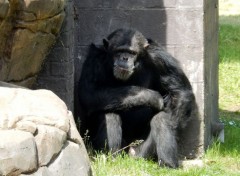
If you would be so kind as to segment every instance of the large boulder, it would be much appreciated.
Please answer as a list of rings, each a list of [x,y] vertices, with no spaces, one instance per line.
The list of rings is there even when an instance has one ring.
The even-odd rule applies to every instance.
[[[0,0],[0,81],[10,82],[19,85],[26,87],[31,87],[35,81],[36,77],[40,70],[43,62],[46,56],[49,52],[56,39],[56,37],[59,33],[65,14],[64,10],[65,0]]]
[[[14,88],[0,87],[0,169],[0,175],[36,175],[40,176],[51,175],[87,176],[92,174],[88,155],[81,137],[78,132],[71,112],[67,108],[64,102],[53,93],[47,90],[31,90],[19,88]]]

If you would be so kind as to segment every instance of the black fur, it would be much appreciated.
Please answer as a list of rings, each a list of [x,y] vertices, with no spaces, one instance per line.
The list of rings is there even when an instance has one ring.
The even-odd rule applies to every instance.
[[[189,81],[176,60],[157,44],[151,40],[147,40],[140,32],[130,29],[118,29],[104,39],[103,46],[97,47],[93,44],[89,48],[88,56],[83,66],[81,77],[79,83],[79,96],[81,106],[86,116],[86,127],[89,131],[90,138],[93,144],[94,148],[99,149],[107,148],[108,150],[115,151],[137,139],[146,139],[140,146],[130,148],[130,154],[135,156],[147,158],[147,157],[157,155],[159,164],[175,168],[178,167],[178,162],[177,143],[176,138],[178,129],[185,127],[191,116],[191,114],[195,107],[195,99]]]

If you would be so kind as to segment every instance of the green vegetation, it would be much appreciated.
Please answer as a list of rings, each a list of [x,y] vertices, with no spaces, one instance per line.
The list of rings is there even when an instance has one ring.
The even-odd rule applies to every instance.
[[[123,153],[112,158],[111,154],[106,155],[99,153],[92,158],[93,164],[94,175],[99,176],[155,176],[159,175],[164,176],[202,176],[216,176],[214,175],[223,176],[236,176],[240,175],[240,144],[239,140],[240,128],[240,121],[232,119],[231,113],[228,113],[229,116],[224,116],[223,120],[225,124],[225,143],[220,143],[216,141],[206,153],[203,159],[204,165],[205,166],[201,168],[197,167],[192,167],[188,169],[183,169],[181,168],[176,170],[172,169],[164,168],[159,168],[156,162],[152,161],[148,161],[143,159],[134,159]]]
[[[240,84],[240,76],[239,72],[240,68],[240,16],[224,16],[220,18],[220,23],[219,48],[220,63],[219,66],[219,101],[220,109],[235,112],[240,112],[240,90],[239,92]]]
[[[123,153],[114,157],[100,153],[96,155],[92,155],[92,160],[94,175],[99,176],[153,176],[157,175],[172,176],[172,175],[179,176],[186,176],[190,175],[199,176],[216,176],[214,175],[223,176],[235,176],[240,175],[240,16],[224,16],[220,18],[219,54],[220,58],[219,69],[219,96],[220,116],[225,125],[225,143],[220,143],[216,141],[207,151],[203,158],[204,167],[192,167],[188,169],[177,169],[177,170],[165,168],[159,168],[156,162],[151,161],[147,161],[143,159],[134,159]],[[228,0],[233,1],[235,0]]]
[[[239,62],[240,60],[240,48],[239,44],[240,40],[240,16],[236,16],[234,17],[224,17],[220,18],[220,22],[221,20],[224,24],[221,23],[220,28],[220,35],[219,46],[220,62]],[[234,20],[229,20],[229,23],[227,23],[228,21],[226,20],[234,18],[236,19]]]

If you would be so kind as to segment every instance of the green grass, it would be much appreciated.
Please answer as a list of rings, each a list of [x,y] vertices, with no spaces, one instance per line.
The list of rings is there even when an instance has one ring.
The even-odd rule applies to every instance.
[[[219,66],[219,103],[220,109],[227,110],[235,112],[240,112],[240,73],[239,75],[240,67],[240,16],[225,16],[220,18],[220,23],[219,48],[220,63]]]
[[[219,85],[220,83],[219,90],[219,105],[220,109],[225,110],[236,112],[239,112],[240,110],[240,62],[227,62],[225,63],[220,63],[219,66]]]
[[[123,153],[113,157],[109,154],[109,155],[102,154],[100,153],[92,157],[93,168],[95,176],[154,176],[158,175],[165,176],[204,176],[216,176],[214,175],[223,176],[236,176],[240,175],[240,144],[239,140],[240,128],[240,121],[235,119],[233,121],[231,113],[226,113],[223,118],[225,125],[225,143],[220,143],[216,141],[207,151],[204,157],[203,156],[204,167],[193,167],[186,169],[180,168],[176,170],[167,168],[159,168],[156,162],[152,161],[148,161],[143,159],[134,159]]]
[[[221,143],[215,142],[212,147],[208,150],[205,156],[205,159],[209,161],[210,163],[214,162],[213,163],[211,167],[209,167],[209,171],[213,167],[219,167],[223,175],[239,175],[240,173],[240,144],[239,140],[240,128],[240,121],[235,119],[232,119],[232,114],[228,112],[222,118],[225,124],[225,143]]]
[[[217,141],[208,149],[205,155],[202,159],[204,163],[204,167],[192,167],[188,169],[179,168],[179,169],[160,168],[156,162],[142,159],[135,159],[130,157],[124,153],[120,154],[115,157],[113,157],[109,154],[98,153],[97,155],[91,155],[92,164],[93,168],[93,172],[95,176],[153,176],[157,175],[168,176],[187,176],[191,175],[198,176],[216,176],[214,175],[223,176],[236,176],[240,175],[240,144],[239,140],[240,128],[240,121],[236,114],[228,112],[224,112],[222,115],[222,119],[225,124],[225,143],[221,143]]]
[[[134,159],[123,153],[114,157],[100,153],[96,155],[91,155],[94,176],[154,176],[158,175],[165,176],[210,176],[239,176],[240,174],[240,93],[240,20],[240,16],[234,16],[226,17],[220,17],[219,55],[220,56],[219,73],[219,94],[220,116],[225,125],[225,143],[220,143],[216,141],[207,151],[202,159],[204,163],[204,167],[193,167],[186,169],[181,168],[177,169],[160,168],[156,162],[142,159]]]
[[[226,171],[226,175],[240,175],[240,137],[239,139],[240,131],[240,73],[240,16],[221,16],[220,19],[219,51],[220,62],[219,67],[219,98],[220,118],[224,121],[225,125],[225,138],[226,140],[224,144],[216,144],[207,152],[206,157],[209,158],[215,158],[223,167]]]
[[[219,44],[219,48],[220,62],[240,62],[240,44],[239,46],[240,38],[240,16],[231,17],[227,16],[229,17],[220,17],[220,22],[222,22],[220,26]]]

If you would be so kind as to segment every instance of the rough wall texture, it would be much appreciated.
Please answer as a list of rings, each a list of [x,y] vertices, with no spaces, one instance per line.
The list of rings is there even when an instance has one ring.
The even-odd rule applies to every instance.
[[[218,114],[218,31],[218,0],[213,1],[209,1],[205,0],[204,9],[205,9],[204,28],[204,48],[205,46],[204,55],[204,101],[203,103],[205,108],[204,109],[205,131],[204,135],[205,149],[207,146],[206,144],[211,143],[212,139],[211,134],[213,133],[215,135],[221,131],[223,127],[223,124],[219,123]]]
[[[60,97],[67,105],[70,110],[73,111],[74,81],[74,57],[73,53],[74,49],[74,36],[73,31],[74,27],[73,16],[73,4],[72,0],[67,0],[66,2],[65,11],[66,15],[60,33],[60,35],[57,40],[55,45],[52,49],[50,53],[47,57],[40,74],[38,77],[36,85],[33,87],[38,89],[41,88],[50,89]]]
[[[178,1],[174,0],[142,0],[138,1],[134,0],[105,0],[101,1],[95,0],[75,0],[75,56],[75,86],[80,75],[81,65],[86,55],[86,47],[92,42],[97,44],[101,44],[102,39],[115,29],[121,27],[133,27],[140,31],[147,37],[154,39],[166,47],[168,51],[180,61],[192,84],[197,101],[199,114],[198,119],[192,122],[188,128],[191,132],[186,132],[183,142],[183,148],[179,148],[183,154],[191,157],[191,155],[199,156],[208,145],[212,137],[212,132],[211,123],[218,120],[218,84],[217,67],[218,63],[217,48],[217,0],[207,1],[209,0],[182,0]]]
[[[52,46],[56,42],[56,37],[59,33],[65,14],[63,9],[65,5],[65,0],[54,0],[50,1],[36,0],[1,0],[0,3],[0,80],[2,81],[9,82],[26,87],[31,87],[35,81],[37,75],[41,69],[42,63]]]

